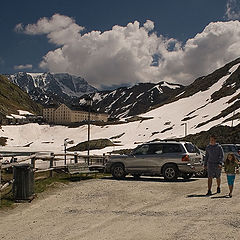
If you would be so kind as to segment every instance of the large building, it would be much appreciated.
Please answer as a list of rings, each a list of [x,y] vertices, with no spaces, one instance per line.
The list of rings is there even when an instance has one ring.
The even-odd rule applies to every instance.
[[[43,118],[46,122],[50,123],[61,124],[65,124],[76,123],[86,121],[88,120],[88,112],[75,107],[69,107],[64,104],[62,104],[58,107],[50,107],[50,106],[43,109]],[[91,112],[90,113],[90,120],[92,121],[96,121],[107,122],[108,118],[108,114],[103,113]]]

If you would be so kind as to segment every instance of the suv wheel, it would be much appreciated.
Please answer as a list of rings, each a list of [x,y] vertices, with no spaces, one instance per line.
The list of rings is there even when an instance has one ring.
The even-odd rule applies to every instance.
[[[186,180],[190,179],[193,175],[193,173],[182,173],[182,178]]]
[[[118,179],[123,179],[126,175],[125,170],[123,164],[118,163],[118,164],[113,165],[112,170],[111,168],[111,173],[113,177],[114,178],[120,180]]]
[[[177,179],[178,177],[178,170],[176,166],[172,164],[167,164],[169,165],[165,165],[163,169],[163,175],[165,180],[169,181],[173,181]]]

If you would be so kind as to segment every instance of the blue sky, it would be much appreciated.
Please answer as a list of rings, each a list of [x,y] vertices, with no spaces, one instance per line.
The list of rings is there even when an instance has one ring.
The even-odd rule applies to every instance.
[[[65,16],[72,20],[74,24],[86,28],[81,31],[81,36],[96,31],[103,33],[111,30],[114,25],[126,27],[130,23],[139,22],[139,29],[143,28],[143,24],[150,19],[155,25],[146,33],[150,36],[153,32],[157,37],[161,36],[167,39],[175,39],[174,43],[170,42],[166,44],[176,46],[176,40],[183,50],[185,42],[193,38],[204,30],[210,23],[219,21],[226,22],[233,19],[226,15],[228,4],[232,2],[231,11],[236,14],[233,20],[238,20],[238,13],[232,8],[237,8],[238,0],[203,0],[199,1],[187,0],[171,0],[165,1],[157,0],[141,1],[143,0],[121,1],[113,1],[105,0],[99,1],[55,0],[29,1],[25,0],[19,1],[7,0],[9,1],[2,0],[1,4],[0,27],[1,31],[0,46],[0,73],[11,73],[19,71],[29,71],[33,72],[46,71],[61,71],[60,67],[58,68],[53,64],[52,59],[47,59],[40,69],[39,64],[43,61],[43,57],[51,51],[64,47],[68,47],[70,43],[62,39],[56,42],[56,38],[52,39],[48,32],[30,32],[25,29],[28,24],[36,24],[41,18],[45,17],[50,21],[53,15],[57,13],[61,16]],[[140,60],[133,61],[133,68],[119,79],[114,79],[114,74],[119,74],[113,70],[113,65],[109,71],[109,64],[105,67],[96,65],[96,59],[89,61],[89,65],[96,69],[96,74],[88,74],[89,69],[78,67],[78,70],[70,67],[62,70],[78,75],[82,75],[93,84],[96,86],[126,84],[130,82],[134,83],[140,81],[152,81],[161,80],[161,76],[165,77],[172,82],[177,70],[175,69],[172,77],[167,76],[165,68],[163,71],[163,66],[159,66],[158,73],[154,73],[154,76],[149,76],[150,69],[146,69],[138,77],[136,66],[144,61],[145,56],[142,56]],[[14,31],[14,27],[21,22],[21,27],[20,31]],[[111,74],[103,74],[101,78],[96,77],[105,71],[113,72]],[[163,53],[156,50],[153,55],[158,54],[162,59]],[[184,72],[182,77],[195,77],[195,73],[191,76]],[[154,40],[146,38],[147,43],[142,47],[144,47]],[[126,49],[126,46],[123,44],[116,49]],[[135,30],[131,33],[139,37],[139,33]],[[128,58],[136,54],[128,51]],[[179,75],[175,82],[181,82]],[[98,59],[106,59],[101,54]],[[110,57],[115,60],[119,55]],[[89,56],[85,55],[85,59],[92,58]],[[71,55],[64,55],[69,59]],[[125,36],[127,38],[122,42],[130,40]],[[126,63],[127,67],[132,64]],[[75,57],[73,61],[78,61]],[[119,63],[119,58],[115,63]],[[145,64],[149,65],[146,60]],[[132,44],[129,48],[133,48]],[[229,56],[226,61],[230,59]]]

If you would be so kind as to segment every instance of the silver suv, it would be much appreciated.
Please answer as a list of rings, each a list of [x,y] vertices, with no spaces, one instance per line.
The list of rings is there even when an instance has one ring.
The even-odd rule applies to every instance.
[[[106,173],[111,173],[115,179],[122,179],[128,174],[132,174],[135,178],[139,178],[141,175],[150,176],[163,176],[166,180],[170,181],[175,180],[179,177],[183,177],[185,179],[191,178],[194,173],[199,172],[203,169],[203,157],[198,148],[190,142],[164,141],[158,141],[156,142],[150,142],[140,145],[129,155],[110,156],[109,161],[106,163],[105,170]]]

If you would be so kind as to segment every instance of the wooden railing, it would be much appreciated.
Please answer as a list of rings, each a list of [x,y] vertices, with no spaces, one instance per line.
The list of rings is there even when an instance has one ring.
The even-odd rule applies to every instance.
[[[67,169],[67,164],[70,163],[89,162],[89,166],[97,165],[101,165],[100,166],[105,164],[108,158],[108,156],[102,155],[85,155],[66,153],[68,154],[54,154],[47,156],[43,156],[35,154],[28,156],[30,157],[23,158],[19,160],[16,162],[5,164],[0,163],[1,170],[7,169],[18,165],[23,162],[30,161],[32,166],[35,173],[48,172],[49,170],[51,178],[53,175],[53,171],[56,170],[63,170],[63,171]],[[42,161],[49,161],[49,165],[47,168],[43,169],[36,168],[36,162],[41,160]],[[1,191],[7,187],[12,183],[12,180],[7,183],[3,185],[1,185],[1,171],[0,172],[0,191]],[[61,164],[57,166],[57,163],[62,161],[64,163],[62,164]]]

